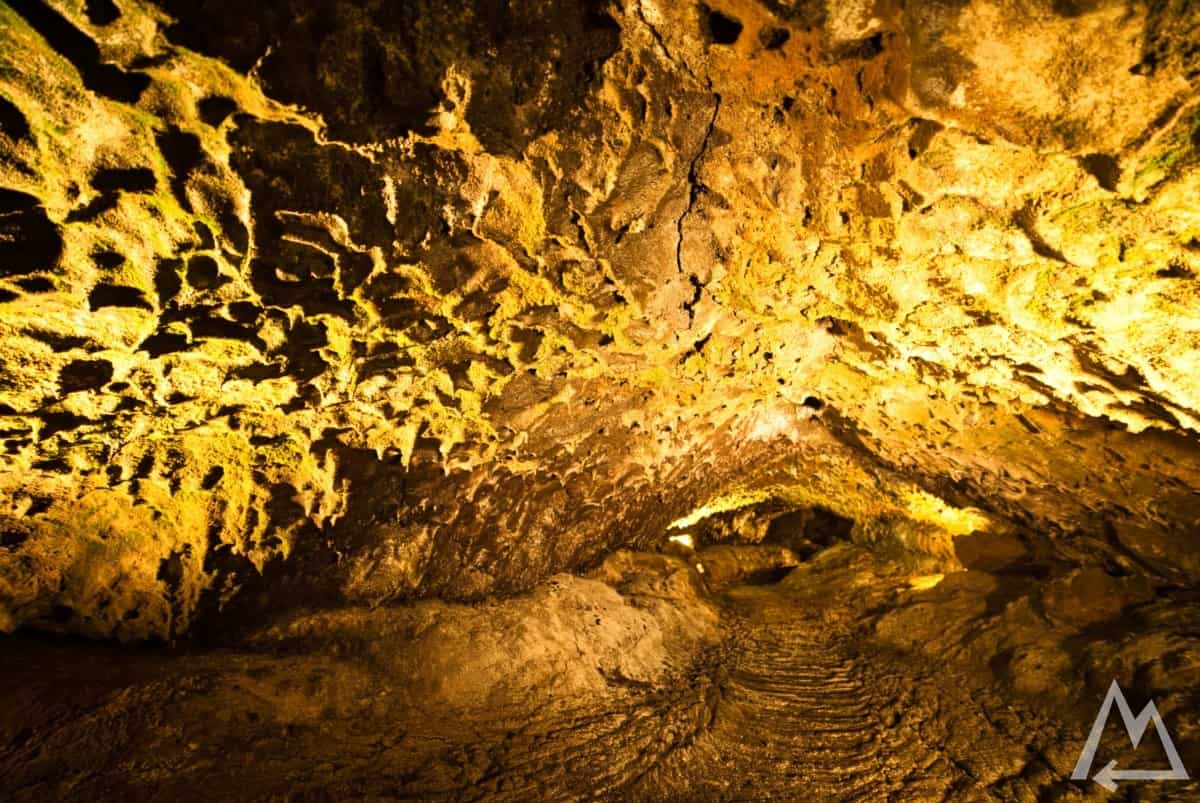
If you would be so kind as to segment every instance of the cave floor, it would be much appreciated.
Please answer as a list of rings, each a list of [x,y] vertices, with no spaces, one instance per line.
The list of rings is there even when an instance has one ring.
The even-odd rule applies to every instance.
[[[849,611],[833,606],[813,609],[772,586],[744,586],[723,595],[725,621],[735,634],[731,658],[711,719],[703,735],[671,754],[632,787],[638,797],[667,800],[912,800],[991,799],[1002,785],[1009,794],[1037,795],[1039,772],[1050,773],[1014,730],[1033,735],[1048,725],[979,693],[961,678],[856,645],[844,619]]]
[[[805,568],[774,584],[734,585],[706,598],[719,635],[654,682],[607,666],[600,688],[581,686],[538,636],[535,664],[493,666],[483,704],[467,711],[436,708],[446,685],[423,702],[404,695],[415,683],[393,658],[414,649],[423,663],[435,663],[428,643],[410,639],[388,646],[391,631],[379,611],[361,614],[374,636],[368,646],[349,637],[355,620],[309,615],[282,628],[297,639],[250,639],[237,647],[153,651],[27,637],[11,638],[0,654],[0,775],[6,800],[553,800],[722,801],[731,800],[1110,800],[1095,783],[1067,780],[1095,708],[1050,696],[1017,696],[961,654],[935,658],[876,639],[880,599],[891,593],[879,578],[846,593],[830,594],[824,580],[847,587],[848,580]],[[493,649],[479,637],[481,622],[503,632],[524,629],[532,617],[546,621],[580,599],[591,620],[593,585],[567,580],[551,596],[503,602],[491,609],[446,607],[431,617],[442,659],[459,663],[455,644],[474,642],[477,653]],[[1122,788],[1118,800],[1197,799],[1195,783]],[[919,638],[934,639],[962,600],[933,598]],[[596,658],[578,627],[571,634],[581,665]],[[671,597],[669,613],[692,616],[688,604]],[[647,609],[654,596],[643,589],[633,609]],[[457,614],[468,625],[446,625]]]
[[[923,733],[936,709],[911,707],[911,694],[896,674],[888,678],[867,672],[842,632],[825,617],[800,607],[772,587],[744,587],[727,594],[727,621],[739,630],[736,648],[707,732],[688,747],[672,754],[639,787],[647,796],[666,798],[694,795],[713,800],[792,799],[801,794],[817,799],[880,799],[897,793],[907,798],[938,799],[975,785],[979,778]]]

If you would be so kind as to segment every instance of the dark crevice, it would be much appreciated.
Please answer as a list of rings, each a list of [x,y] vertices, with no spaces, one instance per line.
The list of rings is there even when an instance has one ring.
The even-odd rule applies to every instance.
[[[94,344],[89,338],[50,331],[40,328],[28,328],[22,333],[34,339],[47,344],[54,351],[60,353],[78,349],[85,349]]]
[[[1080,165],[1097,180],[1102,188],[1111,191],[1116,191],[1121,172],[1119,161],[1116,157],[1109,154],[1093,153],[1079,158]]]
[[[207,224],[198,220],[193,222],[193,229],[200,241],[199,246],[199,250],[211,250],[216,248],[216,241],[214,236]]]
[[[30,130],[27,119],[17,106],[5,97],[0,96],[0,133],[15,141],[30,139]]]
[[[116,21],[121,15],[120,11],[112,0],[88,0],[85,4],[85,12],[90,23],[96,26],[106,26]]]
[[[740,37],[744,26],[739,20],[714,9],[701,5],[700,10],[703,18],[708,39],[712,44],[731,45],[736,43]]]
[[[194,319],[189,325],[194,337],[198,339],[203,339],[207,338],[237,340],[251,344],[260,351],[267,351],[267,346],[254,329],[235,322],[215,317]]]
[[[134,287],[105,283],[96,286],[89,295],[89,306],[92,311],[107,307],[138,308],[153,311],[153,307],[145,297],[140,289]]]
[[[752,586],[773,585],[778,583],[785,579],[791,572],[795,570],[796,566],[779,566],[752,571],[740,581],[746,585]]]
[[[696,341],[695,341],[688,354],[702,355],[704,347],[705,347],[711,338],[711,333]]]
[[[160,259],[156,266],[154,281],[155,289],[159,299],[160,305],[164,306],[176,297],[182,288],[183,282],[181,275],[182,261],[177,259]]]
[[[695,306],[698,304],[702,297],[704,285],[695,273],[689,275],[688,279],[693,289],[693,293],[691,298],[683,303],[683,309],[688,313],[689,328],[694,321],[695,315]]]
[[[759,42],[762,47],[767,50],[779,50],[783,48],[790,39],[791,35],[789,29],[777,27],[768,26],[761,29],[759,33]]]
[[[1192,279],[1196,278],[1195,272],[1185,265],[1179,262],[1171,262],[1167,268],[1157,270],[1155,274],[1157,278],[1182,279]]]
[[[223,96],[209,96],[198,102],[198,111],[203,122],[214,127],[219,127],[238,107],[236,102],[230,98]]]
[[[692,213],[699,196],[700,184],[698,174],[699,163],[706,153],[715,128],[715,124],[721,107],[721,95],[714,93],[714,104],[712,114],[699,147],[689,164],[687,178],[689,189],[688,204],[677,220],[676,225],[677,238],[676,247],[676,266],[679,274],[685,273],[683,263],[684,228],[687,217]]]
[[[114,370],[112,363],[106,360],[77,360],[68,364],[61,369],[59,377],[60,388],[64,394],[82,390],[95,390],[101,388],[112,380]]]
[[[171,189],[182,207],[188,211],[192,211],[191,203],[187,196],[186,189],[188,177],[202,164],[205,155],[198,136],[173,127],[157,135],[158,145],[172,172]]]
[[[165,354],[186,351],[190,345],[189,338],[184,334],[169,332],[156,332],[141,343],[138,349],[149,353],[151,357],[158,357]]]
[[[66,222],[90,222],[95,220],[105,213],[115,208],[119,201],[119,196],[115,193],[102,193],[83,206],[71,211],[66,218]]]
[[[63,250],[63,242],[57,226],[50,220],[36,197],[21,192],[0,188],[0,278],[53,270],[57,266]]]
[[[110,417],[104,417],[99,422],[68,412],[48,412],[39,414],[43,422],[40,433],[41,438],[47,438],[59,432],[74,430],[86,425],[101,425],[106,424]]]
[[[863,39],[843,43],[833,49],[829,57],[834,61],[868,61],[880,55],[884,49],[883,42],[883,36],[880,32]]]
[[[16,280],[14,283],[23,290],[30,293],[42,293],[54,291],[56,288],[54,281],[45,277],[32,277]]]
[[[166,588],[166,596],[170,603],[171,611],[171,619],[168,638],[174,638],[177,631],[177,612],[181,605],[180,593],[185,573],[184,562],[190,560],[192,553],[191,544],[185,544],[181,550],[173,551],[168,557],[161,559],[156,577]]]
[[[105,193],[121,191],[146,193],[154,191],[157,185],[157,181],[153,171],[148,168],[110,168],[98,171],[91,181],[93,188]]]
[[[1032,206],[1027,205],[1013,214],[1012,218],[1013,222],[1027,237],[1035,254],[1050,259],[1070,265],[1069,260],[1058,250],[1049,245],[1037,230],[1036,225],[1036,213]]]
[[[59,53],[74,65],[87,89],[116,101],[126,103],[137,103],[150,82],[150,77],[142,73],[125,71],[116,66],[102,62],[100,52],[96,43],[55,10],[40,0],[9,0],[9,5]]]

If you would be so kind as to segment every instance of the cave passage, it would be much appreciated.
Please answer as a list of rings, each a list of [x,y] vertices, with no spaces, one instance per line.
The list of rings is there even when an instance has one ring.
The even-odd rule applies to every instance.
[[[0,800],[27,801],[893,801],[1199,800],[1200,736],[1200,4],[1170,0],[258,0],[0,0]]]

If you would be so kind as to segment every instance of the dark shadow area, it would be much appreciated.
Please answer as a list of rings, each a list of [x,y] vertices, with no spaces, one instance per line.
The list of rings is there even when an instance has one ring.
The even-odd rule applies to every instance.
[[[41,0],[10,0],[9,5],[23,17],[59,53],[72,63],[78,71],[86,88],[118,102],[136,103],[150,83],[150,78],[143,73],[127,72],[116,66],[102,62],[99,50],[94,41],[75,27],[59,13]]]
[[[780,582],[788,576],[795,568],[794,566],[780,566],[754,571],[745,576],[741,581],[744,585],[757,586],[773,585]]]
[[[85,4],[85,12],[90,23],[97,26],[106,26],[116,21],[121,16],[121,12],[112,0],[87,0]]]
[[[0,188],[0,278],[53,270],[57,265],[63,251],[63,242],[57,226],[52,223],[37,198],[22,192]]]
[[[740,21],[717,10],[701,5],[700,10],[708,39],[712,44],[731,45],[736,43],[740,37],[744,26]]]
[[[0,96],[0,132],[15,141],[30,138],[30,131],[27,119],[17,106],[6,98]]]

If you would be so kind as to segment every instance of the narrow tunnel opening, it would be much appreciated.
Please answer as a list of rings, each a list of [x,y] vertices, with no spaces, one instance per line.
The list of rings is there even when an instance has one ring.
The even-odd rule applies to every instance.
[[[821,507],[798,506],[783,499],[769,499],[746,507],[712,514],[681,528],[668,530],[661,548],[668,553],[684,557],[701,573],[712,588],[722,588],[737,583],[752,585],[770,585],[783,580],[792,570],[824,549],[840,542],[848,543],[854,527],[854,521]]]

